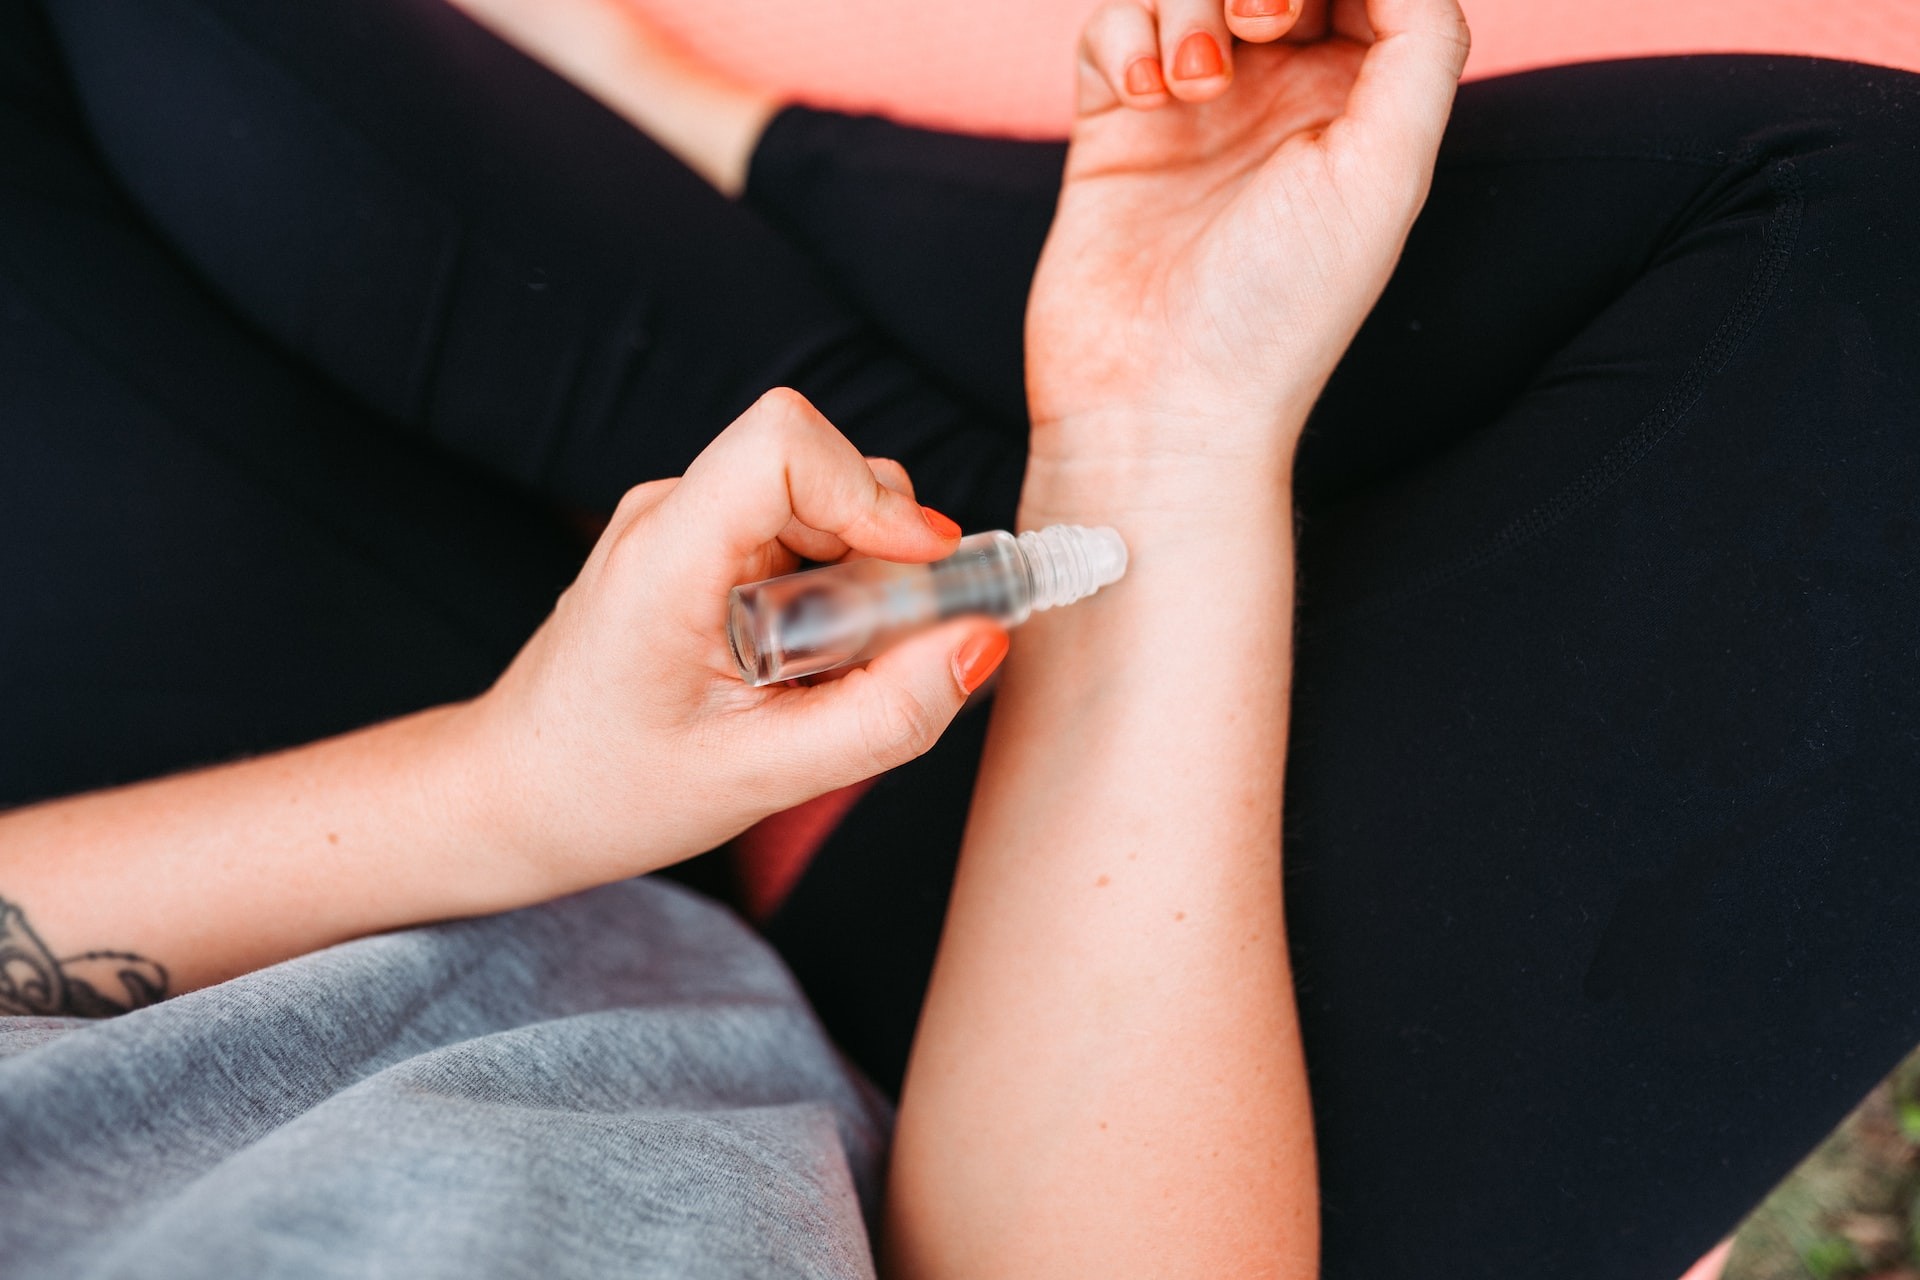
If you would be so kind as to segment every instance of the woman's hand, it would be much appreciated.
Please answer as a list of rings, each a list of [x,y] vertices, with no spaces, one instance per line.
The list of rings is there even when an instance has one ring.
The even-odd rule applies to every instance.
[[[26,986],[0,995],[0,1012],[97,1013],[108,1003],[143,1003],[369,933],[511,909],[654,869],[717,844],[766,814],[887,768],[926,749],[1006,651],[1006,635],[989,621],[959,621],[911,639],[844,680],[809,688],[749,688],[734,672],[723,630],[731,586],[795,568],[799,555],[825,559],[856,552],[924,562],[951,552],[959,531],[917,505],[897,464],[866,460],[794,392],[772,392],[717,438],[682,479],[641,486],[622,505],[573,586],[496,686],[470,703],[439,707],[284,752],[0,814],[0,934],[26,940]],[[53,959],[111,953],[128,990],[96,987],[97,973]]]
[[[1233,0],[1225,17],[1217,0],[1108,0],[1087,25],[1080,50],[1078,111],[1059,210],[1033,285],[1026,336],[1036,468],[1143,450],[1158,462],[1194,455],[1268,457],[1277,442],[1290,448],[1308,409],[1386,283],[1424,196],[1469,39],[1457,0],[1303,0]],[[1241,17],[1263,7],[1278,14]]]
[[[1006,651],[1006,634],[989,621],[962,619],[911,638],[862,669],[811,687],[749,687],[739,677],[724,637],[728,592],[738,584],[794,570],[802,556],[821,561],[859,553],[910,563],[951,555],[961,533],[950,521],[915,504],[905,472],[894,462],[866,459],[795,391],[767,394],[713,442],[682,477],[630,490],[573,586],[495,687],[464,710],[462,737],[481,763],[476,773],[498,832],[532,882],[521,896],[544,897],[655,869],[718,844],[764,816],[904,762],[928,749]]]
[[[1119,0],[1099,10],[1081,48],[1080,105],[1059,212],[1034,285],[1028,323],[1029,384],[1035,421],[1021,520],[1115,522],[1129,542],[1129,575],[1116,589],[1025,626],[997,701],[937,962],[906,1079],[890,1165],[886,1274],[915,1280],[983,1276],[1312,1276],[1318,1274],[1314,1135],[1288,962],[1280,844],[1293,628],[1290,457],[1307,409],[1385,283],[1424,194],[1466,42],[1455,0],[1342,0],[1302,17],[1312,37],[1229,49],[1218,0]],[[1239,35],[1273,42],[1296,24],[1288,14],[1230,19]]]

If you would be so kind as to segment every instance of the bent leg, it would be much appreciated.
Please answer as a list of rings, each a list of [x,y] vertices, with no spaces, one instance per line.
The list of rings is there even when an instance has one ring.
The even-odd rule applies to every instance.
[[[908,127],[887,120],[792,107],[773,118],[753,157],[746,196],[749,204],[826,269],[839,288],[924,367],[988,410],[1024,445],[1026,432],[1023,325],[1028,288],[1052,219],[1065,157],[1064,144],[971,137]]]
[[[132,199],[206,280],[252,322],[378,413],[549,497],[608,510],[627,485],[679,472],[718,429],[772,385],[796,386],[868,451],[907,464],[929,501],[976,525],[1011,515],[1020,454],[900,356],[789,244],[611,113],[439,0],[346,0],[268,7],[236,0],[45,0],[93,132]]]
[[[132,780],[308,740],[483,690],[537,625],[578,566],[579,548],[542,510],[477,472],[393,431],[273,348],[196,282],[121,196],[86,141],[40,15],[23,0],[0,1],[0,476],[0,807]]]
[[[1914,883],[1903,863],[1920,820],[1920,670],[1914,664],[1920,583],[1912,571],[1920,503],[1920,255],[1903,231],[1920,196],[1920,79],[1893,72],[1792,60],[1693,59],[1573,68],[1491,84],[1463,97],[1429,219],[1314,422],[1318,472],[1303,476],[1302,615],[1286,830],[1291,926],[1322,1146],[1329,1276],[1393,1274],[1414,1251],[1435,1274],[1675,1275],[1729,1229],[1920,1037]],[[1570,326],[1583,272],[1555,271],[1638,224],[1652,227],[1640,261]],[[1538,336],[1529,346],[1484,349],[1488,311],[1529,314]],[[1667,193],[1635,217],[1635,195]]]
[[[1916,79],[1899,73],[1792,59],[1681,59],[1570,68],[1466,86],[1429,203],[1397,275],[1318,407],[1300,457],[1301,619],[1286,850],[1292,935],[1324,1167],[1327,1275],[1678,1274],[1708,1249],[1920,1036],[1920,999],[1911,991],[1913,889],[1899,861],[1920,821],[1910,781],[1920,769],[1915,575],[1920,264],[1905,230],[1920,199]],[[884,1080],[904,1058],[966,800],[959,762],[931,760],[882,781],[849,819],[770,927],[842,1040]]]

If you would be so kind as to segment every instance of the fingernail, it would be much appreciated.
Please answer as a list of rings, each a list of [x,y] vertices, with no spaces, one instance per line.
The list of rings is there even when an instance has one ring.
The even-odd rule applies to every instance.
[[[1172,73],[1177,78],[1187,80],[1210,78],[1223,74],[1224,65],[1219,47],[1211,35],[1205,32],[1194,32],[1183,40],[1176,51]]]
[[[941,513],[929,507],[922,506],[921,508],[925,521],[934,532],[944,539],[958,539],[963,535],[959,525]]]
[[[966,692],[973,693],[991,676],[1007,655],[1010,645],[1009,636],[1004,630],[995,629],[974,635],[955,654],[953,664],[955,675]]]
[[[1243,18],[1265,18],[1281,16],[1287,13],[1291,6],[1289,0],[1231,0],[1230,9],[1235,16]]]
[[[1143,57],[1136,60],[1127,68],[1124,81],[1127,92],[1139,96],[1156,95],[1165,92],[1165,84],[1157,60],[1150,57]]]

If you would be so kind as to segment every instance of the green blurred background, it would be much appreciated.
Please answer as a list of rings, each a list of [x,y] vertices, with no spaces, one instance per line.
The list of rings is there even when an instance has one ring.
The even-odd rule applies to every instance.
[[[1909,1056],[1739,1228],[1723,1280],[1920,1280],[1920,1050]]]

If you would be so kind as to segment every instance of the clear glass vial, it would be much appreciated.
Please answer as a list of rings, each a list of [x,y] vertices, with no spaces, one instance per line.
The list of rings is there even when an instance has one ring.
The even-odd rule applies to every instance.
[[[1127,566],[1127,548],[1115,529],[1059,525],[1019,535],[994,530],[965,537],[954,555],[930,564],[905,564],[869,559],[822,567],[738,587],[730,595],[728,639],[743,679],[757,687],[869,660],[906,631],[959,615],[985,615],[1010,628],[1035,612],[1072,603],[1121,578]]]

